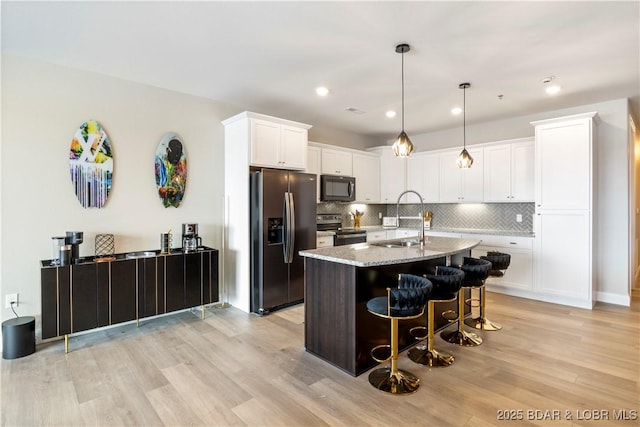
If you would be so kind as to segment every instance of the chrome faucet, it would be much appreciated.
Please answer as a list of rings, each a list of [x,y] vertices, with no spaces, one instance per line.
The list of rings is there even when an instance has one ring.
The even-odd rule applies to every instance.
[[[421,247],[425,244],[424,221],[424,205],[422,196],[417,192],[413,190],[407,190],[402,192],[399,196],[397,201],[396,220],[396,226],[400,227],[399,226],[399,207],[400,201],[403,196],[408,193],[413,193],[419,197],[421,206],[420,217],[419,239]]]

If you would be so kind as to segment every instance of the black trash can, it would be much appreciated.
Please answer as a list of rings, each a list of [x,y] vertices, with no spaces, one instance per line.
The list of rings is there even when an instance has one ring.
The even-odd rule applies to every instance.
[[[32,316],[22,316],[2,322],[2,359],[14,359],[26,356],[35,352],[35,318]]]

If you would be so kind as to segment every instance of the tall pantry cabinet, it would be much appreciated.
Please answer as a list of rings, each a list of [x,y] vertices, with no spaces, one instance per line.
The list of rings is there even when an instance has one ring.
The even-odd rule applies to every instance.
[[[532,122],[535,127],[535,240],[534,257],[536,291],[551,301],[589,309],[593,307],[595,289],[594,224],[595,144],[597,113],[586,113],[577,115]]]

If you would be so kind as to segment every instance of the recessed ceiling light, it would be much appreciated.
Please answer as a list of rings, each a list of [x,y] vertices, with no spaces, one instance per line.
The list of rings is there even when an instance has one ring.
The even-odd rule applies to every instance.
[[[545,92],[550,95],[554,95],[560,92],[561,88],[561,86],[557,84],[552,84],[555,78],[555,76],[550,76],[542,79],[542,82],[545,88]]]
[[[545,87],[545,91],[547,94],[552,95],[559,93],[561,89],[561,86],[557,85],[550,85]]]
[[[396,112],[392,110],[390,110],[385,113],[385,114],[387,118],[394,118],[396,116]]]
[[[455,115],[458,115],[462,113],[462,108],[458,107],[455,107],[451,109],[451,113]]]
[[[316,88],[315,91],[317,95],[323,97],[328,95],[329,91],[329,89],[323,86],[320,86]]]

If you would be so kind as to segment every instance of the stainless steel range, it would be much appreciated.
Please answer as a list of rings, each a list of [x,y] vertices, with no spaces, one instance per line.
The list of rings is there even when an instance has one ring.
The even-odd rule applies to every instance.
[[[342,220],[340,214],[316,214],[317,230],[320,231],[329,231],[334,232],[334,246],[346,245],[366,242],[366,231],[354,228],[342,228]]]

